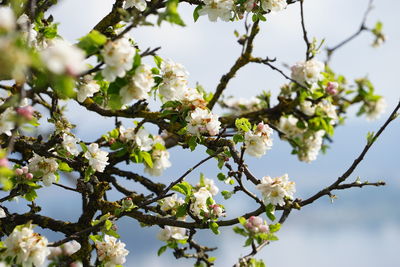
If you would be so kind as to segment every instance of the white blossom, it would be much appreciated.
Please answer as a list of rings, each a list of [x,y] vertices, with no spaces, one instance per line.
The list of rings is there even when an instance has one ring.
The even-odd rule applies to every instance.
[[[258,110],[261,108],[261,101],[259,98],[253,97],[248,99],[244,98],[230,98],[224,101],[223,104],[228,108],[233,111],[233,114],[238,115],[245,112],[250,112]]]
[[[117,242],[117,240],[114,236],[105,235],[102,241],[95,240],[95,244],[97,251],[98,259],[103,262],[105,267],[112,267],[124,264],[126,260],[126,256],[128,255],[129,251],[125,248],[125,244],[120,241]]]
[[[184,200],[183,199],[178,197],[176,193],[169,197],[167,197],[165,198],[160,201],[160,209],[165,212],[173,209],[183,204],[184,202]]]
[[[315,59],[313,59],[303,62],[298,62],[293,66],[291,68],[292,72],[291,74],[291,78],[303,85],[307,84],[312,85],[318,82],[322,77],[321,72],[323,72],[325,67],[323,63]]]
[[[147,6],[147,4],[145,0],[126,0],[124,6],[125,10],[126,9],[133,7],[137,8],[141,12],[145,10]]]
[[[85,55],[84,51],[77,47],[61,39],[55,39],[51,41],[48,47],[41,51],[41,57],[48,69],[54,73],[58,74],[62,74],[66,73],[74,76],[78,75],[87,69],[85,62]]]
[[[274,11],[276,12],[284,10],[287,6],[287,1],[285,0],[261,0],[261,5],[263,10],[266,11]]]
[[[368,102],[366,106],[366,111],[367,119],[370,120],[375,120],[379,118],[384,112],[387,106],[385,99],[382,97],[380,97],[377,101],[373,102]]]
[[[256,130],[253,131],[251,130],[245,133],[244,138],[244,142],[246,146],[246,153],[247,153],[252,156],[259,157],[263,156],[266,152],[267,150],[271,149],[273,144],[272,137],[273,130],[267,125],[262,122],[260,122],[257,126]]]
[[[153,150],[152,155],[151,153],[153,164],[152,168],[150,166],[146,164],[145,171],[147,173],[148,173],[153,176],[161,176],[163,172],[165,169],[170,167],[171,166],[171,162],[169,160],[169,156],[170,158],[169,152],[166,150]]]
[[[199,15],[208,15],[209,20],[215,22],[219,18],[224,21],[228,21],[230,20],[232,16],[232,12],[234,5],[234,1],[232,0],[203,0],[205,6],[202,7],[199,11]]]
[[[326,115],[328,117],[331,119],[330,124],[332,124],[333,125],[337,123],[339,119],[337,114],[335,105],[334,105],[330,102],[326,100],[322,100],[318,105],[318,106]]]
[[[182,64],[174,62],[170,60],[166,60],[161,63],[161,72],[163,80],[159,88],[159,92],[165,102],[166,101],[181,100],[187,87],[188,82],[187,81],[188,77],[188,73]]]
[[[108,152],[100,150],[98,144],[96,143],[92,143],[87,147],[88,149],[89,150],[84,153],[84,157],[89,160],[89,165],[95,170],[99,172],[103,172],[105,168],[109,163],[108,162]]]
[[[124,86],[120,91],[121,98],[123,104],[127,104],[134,99],[148,99],[150,91],[154,85],[154,81],[151,69],[148,65],[142,64],[135,70],[135,74],[133,76],[130,80],[128,85]]]
[[[292,199],[295,192],[295,182],[289,181],[287,173],[282,176],[273,178],[267,176],[263,177],[260,184],[257,185],[256,188],[261,191],[266,205],[271,204],[275,206],[278,205],[283,206],[285,203],[284,199],[287,198]]]
[[[80,243],[75,240],[70,240],[72,241],[67,242],[62,245],[61,246],[64,254],[69,256],[75,253],[80,250],[81,246]]]
[[[152,148],[154,142],[150,135],[144,128],[140,128],[134,137],[135,142],[140,149],[140,150],[145,151],[150,151]]]
[[[312,161],[316,160],[317,157],[322,146],[323,140],[323,136],[325,135],[325,131],[324,130],[320,130],[316,132],[309,136],[305,134],[303,137],[300,149],[298,152],[298,157],[301,161],[308,162],[308,163]]]
[[[34,24],[32,24],[29,18],[26,14],[22,14],[18,19],[17,21],[16,21],[21,30],[21,32],[24,38],[28,43],[30,46],[35,47],[37,44],[37,39],[36,39],[38,34],[36,30],[34,28]]]
[[[9,7],[0,7],[0,28],[1,30],[10,31],[14,30],[16,26],[15,16],[12,9]]]
[[[8,256],[15,257],[16,264],[21,264],[23,267],[40,266],[44,263],[46,258],[50,253],[48,246],[47,248],[48,241],[46,238],[38,234],[33,231],[31,226],[27,227],[25,226],[17,226],[13,231],[10,236],[5,239],[4,244],[6,247],[5,255]]]
[[[316,106],[310,101],[304,100],[300,105],[300,109],[305,115],[309,116],[313,116],[315,114]]]
[[[83,102],[87,99],[85,98],[91,97],[100,90],[100,86],[96,81],[92,79],[92,76],[88,75],[87,74],[84,78],[84,82],[80,85],[77,94],[77,99],[79,102]]]
[[[101,55],[103,56],[106,67],[102,70],[102,74],[106,80],[112,82],[118,77],[124,77],[127,71],[131,69],[133,65],[135,50],[130,41],[126,36],[115,41],[108,41],[104,47],[101,51]]]
[[[208,133],[210,135],[217,135],[219,132],[220,126],[221,124],[218,119],[218,116],[210,112],[208,109],[196,108],[195,110],[189,113],[186,119],[187,123],[188,121],[187,129],[190,134],[197,135]]]
[[[34,154],[34,156],[30,159],[29,160],[29,171],[35,175],[36,176],[41,176],[42,178],[43,183],[45,186],[49,186],[53,183],[56,182],[57,178],[55,174],[58,168],[58,164],[56,160],[53,158],[47,158]]]
[[[209,190],[205,187],[201,187],[197,192],[193,193],[193,199],[191,203],[190,208],[194,215],[201,217],[201,212],[208,212],[209,208],[208,210],[207,200],[208,198],[212,198],[212,195]]]
[[[0,134],[6,133],[5,134],[9,135],[7,136],[11,136],[11,132],[15,127],[15,125],[14,118],[16,114],[14,110],[12,108],[8,108],[0,114]]]
[[[80,141],[79,139],[69,134],[65,133],[64,132],[63,137],[62,146],[72,155],[77,156],[79,153],[79,151],[77,143],[81,142]]]
[[[201,183],[199,183],[196,185],[198,188],[205,187],[211,194],[213,196],[217,195],[219,191],[219,189],[215,184],[214,180],[204,177],[201,179]]]
[[[158,234],[158,239],[165,242],[173,240],[183,240],[187,239],[186,233],[186,229],[184,228],[175,227],[171,226],[164,226],[164,227]]]
[[[0,208],[0,219],[3,218],[7,217],[6,216],[6,214],[3,208]]]
[[[287,117],[281,116],[280,118],[279,125],[279,129],[289,138],[291,138],[303,133],[305,129],[301,129],[297,127],[297,125],[298,119],[292,115],[290,115]]]

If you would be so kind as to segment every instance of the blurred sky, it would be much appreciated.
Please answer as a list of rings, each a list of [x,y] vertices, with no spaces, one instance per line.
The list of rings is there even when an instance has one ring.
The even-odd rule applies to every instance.
[[[399,121],[395,121],[377,142],[351,178],[355,180],[357,176],[370,181],[384,180],[388,183],[387,187],[356,189],[338,192],[338,198],[332,205],[329,199],[324,198],[298,212],[294,211],[278,234],[280,240],[267,247],[259,255],[269,267],[350,266],[370,267],[375,266],[396,267],[400,261],[398,240],[400,236],[400,212],[398,206],[400,192],[399,141]],[[243,34],[243,22],[223,23],[211,23],[203,16],[194,24],[192,18],[193,7],[182,4],[180,10],[187,27],[172,26],[166,23],[159,27],[146,27],[132,30],[130,34],[141,48],[162,46],[159,55],[181,63],[190,71],[190,84],[200,83],[208,90],[214,90],[221,75],[227,72],[241,51],[235,39],[234,29]],[[248,165],[258,177],[287,174],[297,183],[298,197],[305,198],[333,181],[344,172],[365,145],[367,131],[376,131],[388,112],[379,120],[373,123],[351,115],[346,124],[337,129],[331,149],[311,164],[302,163],[290,154],[290,146],[275,136],[274,147],[262,159],[247,158]],[[379,0],[368,18],[367,24],[372,27],[379,18],[384,24],[384,31],[388,37],[388,42],[378,49],[371,48],[372,34],[365,33],[334,55],[332,63],[333,69],[351,79],[367,75],[375,85],[377,92],[385,96],[388,103],[388,111],[394,107],[400,97],[397,75],[400,39],[398,10],[400,10],[400,0]],[[328,46],[333,46],[357,30],[367,5],[367,0],[306,0],[305,5],[306,24],[310,37],[325,38]],[[291,64],[304,59],[305,50],[299,21],[299,4],[288,6],[285,11],[267,16],[267,23],[261,23],[261,33],[255,40],[255,56],[277,58],[277,67],[284,63]],[[193,262],[182,260],[176,261],[168,250],[162,257],[156,257],[156,252],[163,244],[156,239],[157,228],[140,228],[137,223],[124,218],[119,224],[122,241],[127,243],[130,255],[126,266],[188,266]],[[64,0],[50,12],[60,24],[59,28],[62,36],[72,42],[84,35],[110,10],[113,0]],[[277,73],[258,65],[250,65],[240,70],[236,78],[229,83],[226,94],[249,98],[262,90],[271,90],[276,95],[277,89],[286,81]],[[39,204],[47,205],[51,202],[50,208],[44,213],[60,219],[75,220],[80,212],[80,200],[54,186],[39,191]],[[245,240],[227,229],[217,238],[203,230],[201,239],[210,244],[218,246],[216,266],[231,266],[239,256],[249,252],[249,248],[241,248]],[[90,141],[113,128],[113,121],[86,113],[75,104],[70,104],[68,117],[79,126],[76,132],[81,139]],[[171,154],[172,165],[159,180],[166,181],[173,179],[204,157],[201,148],[194,153],[183,152],[173,153],[180,149],[172,149]],[[229,216],[237,216],[244,211],[254,210],[254,202],[244,200],[244,195],[235,195],[227,206]],[[209,162],[190,176],[189,180],[195,183],[200,172],[213,179],[218,171],[215,162]],[[20,200],[19,208],[23,209],[24,202]],[[111,198],[119,199],[121,195],[115,194]],[[60,235],[49,235],[54,240]],[[219,184],[222,191],[227,186]],[[323,53],[317,57],[323,61]],[[133,188],[140,188],[133,184],[128,184]],[[128,121],[124,121],[125,125],[130,126]]]

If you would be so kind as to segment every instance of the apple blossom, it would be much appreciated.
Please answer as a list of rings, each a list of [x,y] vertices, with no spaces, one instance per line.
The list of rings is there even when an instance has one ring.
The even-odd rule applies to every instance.
[[[272,11],[276,12],[284,10],[287,6],[287,1],[285,0],[261,0],[261,6],[264,11]]]
[[[113,267],[124,264],[126,260],[126,256],[128,255],[129,251],[125,249],[125,244],[120,241],[117,242],[117,240],[114,236],[104,235],[103,241],[95,240],[95,245],[99,261],[103,262],[105,267]]]
[[[83,156],[87,159],[89,160],[89,165],[95,170],[99,172],[103,172],[105,168],[109,163],[108,162],[108,152],[100,150],[98,144],[96,143],[92,143],[87,148],[89,150],[85,152]]]
[[[291,74],[291,78],[303,85],[307,84],[312,85],[318,82],[322,77],[321,72],[323,72],[325,68],[324,63],[321,62],[315,59],[313,59],[303,62],[298,62],[293,66],[291,68],[292,73]]]
[[[58,164],[56,160],[52,158],[47,158],[34,154],[34,156],[30,159],[29,160],[29,171],[35,175],[41,177],[44,185],[49,186],[56,181],[57,178],[55,174],[58,168]]]
[[[154,85],[154,81],[151,69],[148,65],[142,63],[135,71],[135,73],[130,80],[128,85],[124,86],[120,91],[121,98],[123,104],[127,104],[134,99],[148,99],[150,91]]]
[[[284,174],[283,176],[272,178],[268,176],[263,177],[260,184],[257,185],[256,188],[261,191],[266,205],[271,204],[275,206],[277,205],[282,206],[285,204],[285,198],[293,199],[293,195],[295,192],[295,183],[288,180],[288,175]]]
[[[228,21],[231,19],[232,15],[232,11],[234,7],[234,1],[232,0],[203,0],[203,1],[205,5],[199,11],[199,15],[208,15],[209,20],[213,22],[216,22],[218,18],[219,18],[224,21]]]

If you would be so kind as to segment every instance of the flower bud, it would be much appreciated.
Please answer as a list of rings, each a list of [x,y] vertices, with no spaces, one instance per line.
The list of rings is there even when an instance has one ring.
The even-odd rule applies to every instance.
[[[29,171],[28,166],[25,166],[20,169],[24,172],[22,173],[26,173],[24,174],[28,173],[28,169]]]
[[[33,179],[33,174],[32,173],[28,173],[26,174],[25,175],[26,179],[29,180]]]
[[[337,88],[339,87],[338,83],[336,82],[328,82],[328,84],[326,88],[326,92],[331,95],[336,95],[338,92]]]
[[[24,107],[20,107],[16,109],[17,114],[18,114],[28,120],[32,120],[33,118],[33,116],[34,110],[32,106],[26,106]]]
[[[268,225],[264,224],[264,225],[259,226],[259,229],[261,233],[265,233],[269,232],[269,229]]]
[[[20,175],[24,174],[23,170],[19,168],[15,169],[15,171],[16,175]]]
[[[7,158],[1,158],[0,161],[0,167],[9,167],[9,162]]]
[[[258,227],[263,224],[263,219],[259,217],[252,216],[249,218],[249,222],[253,224],[253,226]]]

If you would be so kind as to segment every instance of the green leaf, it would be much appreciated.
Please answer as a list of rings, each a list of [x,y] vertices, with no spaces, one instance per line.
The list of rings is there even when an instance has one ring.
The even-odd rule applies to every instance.
[[[88,149],[85,143],[81,142],[79,143],[84,153],[88,151]]]
[[[197,145],[197,136],[191,136],[188,142],[189,147],[191,151],[194,151]]]
[[[184,181],[184,182],[178,184],[174,186],[173,186],[171,190],[178,192],[187,196],[190,196],[192,192],[191,193],[192,187],[188,182]]]
[[[236,134],[233,136],[233,140],[235,143],[236,144],[240,142],[244,142],[244,136],[241,134]]]
[[[242,131],[246,132],[250,131],[251,127],[251,123],[249,122],[247,118],[239,118],[241,119],[236,119],[235,123],[235,127],[236,126],[238,130],[242,130]]]
[[[199,16],[199,11],[201,10],[203,6],[201,5],[200,5],[196,7],[193,12],[193,18],[195,23],[198,19],[200,15]]]
[[[59,162],[58,166],[58,170],[66,172],[72,172],[73,170],[74,169],[70,167],[67,163],[63,162]]]
[[[150,153],[143,151],[140,152],[141,156],[146,163],[150,168],[153,168],[153,163],[152,158]]]
[[[376,139],[375,134],[374,132],[368,132],[367,135],[367,143],[369,146],[373,144],[374,143]]]
[[[219,179],[217,180],[224,181],[226,180],[226,175],[223,173],[218,173],[217,178]]]
[[[33,201],[37,198],[37,194],[35,190],[30,190],[29,192],[24,195],[24,198],[28,201]]]
[[[186,215],[187,211],[187,204],[182,204],[184,205],[180,205],[177,209],[176,214],[175,214],[177,218],[184,217]]]
[[[243,236],[246,237],[248,236],[248,234],[245,229],[241,228],[237,226],[235,226],[234,228],[233,226],[233,231],[238,234]]]
[[[275,206],[271,204],[268,204],[266,207],[266,214],[268,218],[272,221],[274,221],[276,218],[274,214],[275,212]]]
[[[163,61],[164,60],[160,57],[156,55],[154,56],[153,57],[154,61],[159,69],[160,67],[161,69],[161,64]]]
[[[245,242],[244,246],[247,247],[245,246],[250,246],[252,244],[253,240],[253,238],[249,237]]]
[[[245,225],[246,223],[246,219],[243,217],[238,217],[238,220],[241,225]]]
[[[220,234],[220,231],[218,230],[219,226],[216,222],[210,222],[209,226],[210,228],[213,232],[213,233],[217,235]]]
[[[157,253],[158,256],[162,255],[166,250],[166,249],[169,247],[165,245],[165,246],[160,247]]]
[[[85,51],[87,55],[90,55],[95,53],[99,51],[99,48],[107,42],[107,37],[99,32],[93,29],[90,33],[83,37],[79,39],[78,47],[79,47]]]
[[[273,233],[279,231],[281,227],[281,224],[279,223],[275,223],[277,224],[273,224],[269,225],[270,233]]]
[[[230,199],[233,193],[229,191],[224,191],[226,190],[222,191],[221,193],[223,196],[225,200],[229,199],[229,197]]]
[[[104,226],[106,230],[110,230],[113,225],[113,224],[110,220],[106,220]]]
[[[74,97],[76,93],[74,92],[75,82],[73,78],[69,76],[63,75],[59,75],[54,78],[53,83],[53,88],[57,95],[62,99],[66,99]]]
[[[139,53],[137,52],[134,57],[133,69],[135,69],[141,65],[141,57]]]

